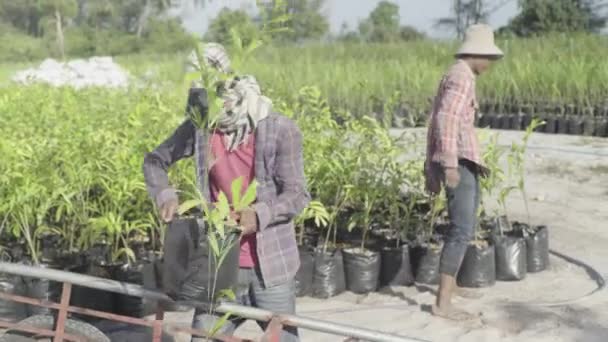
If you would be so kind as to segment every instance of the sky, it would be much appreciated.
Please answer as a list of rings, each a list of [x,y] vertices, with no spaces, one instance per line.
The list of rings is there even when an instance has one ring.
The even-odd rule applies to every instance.
[[[449,38],[454,34],[434,27],[434,22],[439,18],[449,16],[452,2],[451,0],[390,0],[400,7],[401,24],[413,26],[434,38]],[[203,33],[210,22],[223,7],[236,8],[242,8],[255,13],[255,0],[206,0],[207,4],[203,8],[194,6],[192,1],[181,1],[181,7],[174,10],[176,15],[180,15],[188,31]],[[381,0],[326,0],[324,13],[329,19],[332,32],[336,33],[340,31],[343,23],[347,23],[351,29],[355,29],[360,21],[366,18]],[[510,0],[489,18],[489,24],[497,28],[504,25],[516,14],[517,6],[517,0]],[[503,2],[502,0],[489,1],[497,4]]]

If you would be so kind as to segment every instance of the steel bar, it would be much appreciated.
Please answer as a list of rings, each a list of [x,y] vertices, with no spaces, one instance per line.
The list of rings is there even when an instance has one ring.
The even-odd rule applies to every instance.
[[[11,323],[4,321],[0,320],[0,328],[33,334],[37,336],[44,337],[50,337],[55,336],[55,331],[49,329],[45,329],[33,327],[16,323]],[[64,341],[77,342],[86,342],[86,340],[80,337],[68,334],[64,334]]]
[[[6,273],[35,278],[42,278],[60,282],[69,282],[76,285],[117,293],[154,300],[165,301],[172,301],[167,295],[160,292],[146,289],[138,285],[124,283],[116,281],[62,271],[35,267],[31,266],[0,262],[0,273]],[[417,339],[366,329],[293,315],[278,315],[282,324],[336,335],[356,338],[371,342],[420,342],[425,340]],[[269,322],[275,316],[272,312],[255,308],[229,303],[221,303],[214,309],[219,313],[229,313],[243,318]],[[191,302],[186,304],[193,307],[205,307],[209,304]]]
[[[114,314],[95,310],[71,306],[68,306],[67,311],[71,313],[75,313],[122,322],[130,324],[152,327],[155,322],[142,319]],[[8,294],[0,291],[0,300],[13,301],[47,308],[55,310],[60,310],[60,304],[59,304],[43,300]]]
[[[162,322],[164,318],[164,312],[162,308],[158,308],[156,314],[155,313],[155,318],[153,326],[153,342],[161,342],[162,336]]]
[[[243,339],[236,337],[218,334],[211,336],[210,334],[200,330],[196,330],[188,327],[178,326],[169,324],[165,324],[165,327],[171,332],[177,332],[189,334],[195,337],[213,338],[215,340],[223,342],[254,342],[248,339]]]
[[[63,284],[60,305],[57,320],[55,326],[55,331],[54,342],[63,342],[65,334],[65,325],[67,320],[68,310],[69,305],[71,296],[72,284],[63,282]]]
[[[341,336],[351,337],[372,342],[420,342],[425,340],[415,339],[368,329],[361,328],[304,317],[300,316],[283,314],[275,316],[272,312],[252,307],[247,307],[230,303],[223,303],[217,307],[216,311],[223,313],[229,312],[240,317],[262,321],[268,321],[275,317],[279,317],[282,324]]]
[[[173,301],[166,295],[158,291],[148,290],[141,286],[91,276],[64,271],[18,264],[0,262],[0,273],[6,273],[18,275],[26,277],[37,278],[43,278],[61,283],[66,282],[80,286],[132,296],[154,300],[165,301]]]

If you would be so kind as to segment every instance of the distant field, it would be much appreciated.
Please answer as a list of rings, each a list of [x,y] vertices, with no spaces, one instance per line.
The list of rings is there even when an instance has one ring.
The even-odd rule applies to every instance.
[[[255,74],[262,82],[264,86],[283,98],[294,98],[303,86],[314,85],[320,88],[333,107],[364,113],[379,111],[386,105],[390,112],[403,105],[414,112],[427,111],[430,97],[434,94],[439,78],[450,63],[457,44],[423,41],[409,43],[376,45],[372,44],[356,45],[333,44],[280,47],[269,48],[259,52],[248,64],[245,71]],[[523,104],[537,105],[544,110],[548,103],[555,112],[574,104],[582,112],[592,106],[597,115],[608,102],[608,65],[604,58],[608,53],[608,39],[602,36],[580,35],[558,35],[548,38],[504,40],[498,43],[506,53],[505,59],[496,65],[494,71],[480,78],[478,85],[480,99],[499,111]],[[158,82],[179,82],[182,77],[184,53],[173,55],[138,55],[118,57],[118,61],[133,73]],[[24,66],[19,64],[0,65],[0,82],[7,79],[11,72]]]

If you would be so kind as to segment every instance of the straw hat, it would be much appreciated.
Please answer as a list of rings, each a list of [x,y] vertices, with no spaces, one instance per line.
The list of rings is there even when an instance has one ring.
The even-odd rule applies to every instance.
[[[465,34],[464,42],[456,54],[456,56],[467,55],[485,56],[501,58],[504,54],[503,51],[495,45],[494,38],[494,34],[492,29],[490,26],[483,24],[474,24],[468,28]]]

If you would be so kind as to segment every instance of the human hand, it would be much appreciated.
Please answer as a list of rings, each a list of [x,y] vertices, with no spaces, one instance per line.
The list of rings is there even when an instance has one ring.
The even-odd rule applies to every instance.
[[[172,221],[176,213],[179,206],[178,200],[176,199],[171,199],[162,204],[160,208],[160,215],[163,222],[168,223]]]
[[[236,213],[237,218],[241,231],[241,236],[244,236],[252,234],[258,231],[258,221],[257,214],[253,208],[248,208]]]
[[[445,168],[444,170],[445,178],[445,182],[446,186],[453,189],[457,187],[460,181],[460,174],[458,168]]]

